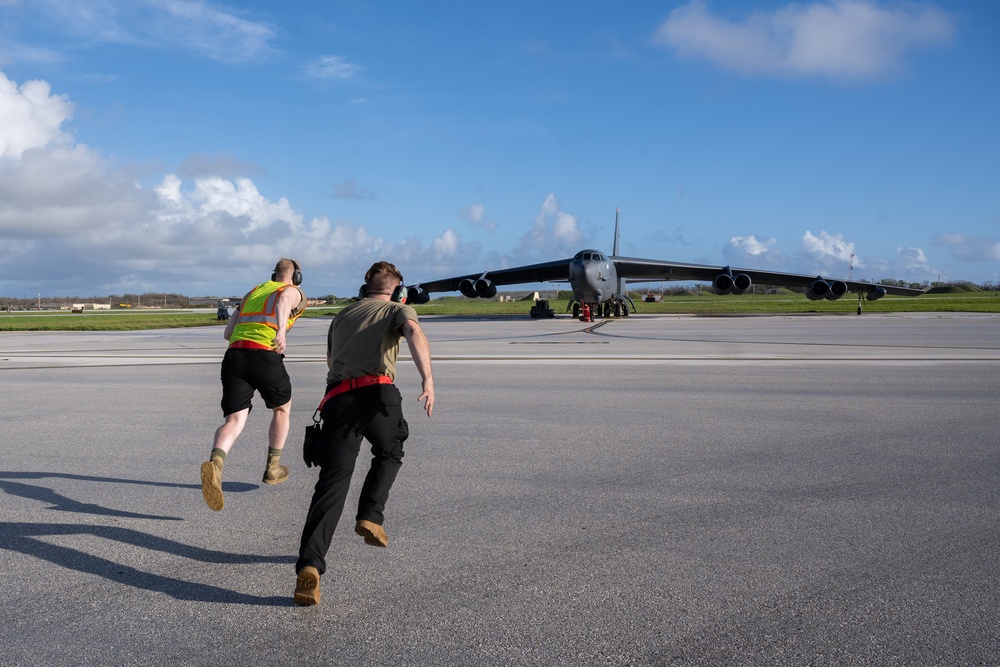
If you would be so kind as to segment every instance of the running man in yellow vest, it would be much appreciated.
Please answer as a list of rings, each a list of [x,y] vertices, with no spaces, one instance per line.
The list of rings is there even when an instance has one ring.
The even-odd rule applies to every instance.
[[[223,393],[221,404],[225,420],[215,433],[210,459],[201,466],[202,490],[206,504],[214,511],[222,510],[224,503],[221,485],[223,465],[227,454],[246,425],[254,392],[259,392],[267,407],[273,411],[269,432],[269,447],[263,483],[278,484],[288,480],[289,470],[278,463],[289,431],[291,399],[291,382],[283,364],[287,331],[305,309],[307,302],[305,294],[298,286],[302,280],[301,270],[294,260],[282,258],[277,264],[270,280],[257,286],[244,297],[237,311],[230,318],[224,334],[229,344],[222,363],[221,374]]]

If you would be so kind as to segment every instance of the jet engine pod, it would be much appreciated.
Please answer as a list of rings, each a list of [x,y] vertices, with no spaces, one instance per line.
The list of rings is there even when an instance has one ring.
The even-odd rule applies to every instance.
[[[829,300],[836,300],[845,295],[848,291],[848,287],[845,282],[837,280],[829,283],[829,291],[825,297]]]
[[[886,290],[882,287],[874,287],[866,293],[866,299],[869,301],[874,301],[879,299],[886,295]]]
[[[409,287],[407,290],[407,302],[413,304],[425,304],[429,302],[430,298],[430,294],[425,290],[415,287]]]
[[[474,282],[474,288],[476,295],[482,298],[490,298],[496,295],[497,289],[491,282],[491,281],[485,278],[481,278]]]
[[[745,274],[737,274],[732,280],[732,292],[736,294],[743,294],[750,290],[752,283],[751,278]]]
[[[815,301],[827,298],[831,288],[829,283],[821,279],[817,279],[808,285],[805,294],[808,299]]]
[[[734,281],[733,277],[729,274],[725,273],[717,276],[713,282],[713,287],[718,294],[728,294],[733,291]]]
[[[475,282],[467,277],[460,282],[459,287],[460,292],[465,296],[469,298],[476,298],[479,296],[475,288]]]

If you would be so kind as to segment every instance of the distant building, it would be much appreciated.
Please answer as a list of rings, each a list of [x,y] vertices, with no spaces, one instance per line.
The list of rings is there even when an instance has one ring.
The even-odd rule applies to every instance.
[[[242,299],[242,295],[239,296],[221,297],[209,296],[211,297],[189,297],[188,302],[190,307],[212,307],[217,308],[219,304],[224,302],[228,304],[236,304],[240,303]]]
[[[490,299],[483,300],[508,301],[518,301],[526,299],[536,300],[543,299],[554,300],[558,298],[558,290],[509,290],[511,291],[498,292],[497,296]]]

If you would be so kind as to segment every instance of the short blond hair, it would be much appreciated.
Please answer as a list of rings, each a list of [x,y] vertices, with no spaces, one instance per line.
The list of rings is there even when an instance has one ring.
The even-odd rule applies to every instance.
[[[365,282],[370,293],[389,293],[399,284],[403,283],[403,276],[394,264],[384,261],[380,261],[372,265],[365,275]]]
[[[296,270],[301,270],[296,261],[288,258],[281,258],[277,263],[274,270],[274,274],[275,278],[280,278],[286,275],[290,281],[291,280]]]

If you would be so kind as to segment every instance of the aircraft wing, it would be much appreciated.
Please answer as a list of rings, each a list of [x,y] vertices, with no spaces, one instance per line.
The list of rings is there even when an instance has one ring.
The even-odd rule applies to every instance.
[[[460,287],[463,281],[470,281],[474,283],[485,275],[493,286],[560,281],[568,281],[569,267],[572,258],[537,264],[511,268],[494,270],[448,278],[417,283],[413,286],[430,293],[460,291]]]
[[[847,292],[863,292],[871,301],[885,294],[912,296],[923,294],[925,290],[801,274],[783,273],[723,266],[693,264],[616,256],[612,256],[608,259],[615,265],[618,279],[627,282],[674,281],[699,281],[711,283],[722,293],[747,291],[751,284],[806,288],[808,298],[838,298]],[[569,281],[569,269],[573,257],[537,264],[487,271],[416,283],[408,286],[408,297],[412,303],[426,303],[432,292],[461,292],[468,297],[489,297],[495,295],[497,286]],[[729,279],[725,288],[719,278],[727,275]],[[829,288],[835,290],[831,296],[823,297]],[[816,283],[824,291],[812,290]]]
[[[787,287],[807,287],[820,276],[774,272],[742,268],[692,264],[614,256],[610,260],[616,265],[619,278],[623,278],[628,282],[645,282],[661,280],[674,281],[702,281],[711,283],[721,274],[728,272],[735,276],[742,274],[748,276],[754,284],[782,286]],[[846,284],[849,291],[859,291],[866,292],[876,288],[884,289],[885,293],[906,296],[915,296],[925,293],[925,290],[839,279],[832,279],[828,276],[823,276],[824,281],[837,280]]]

